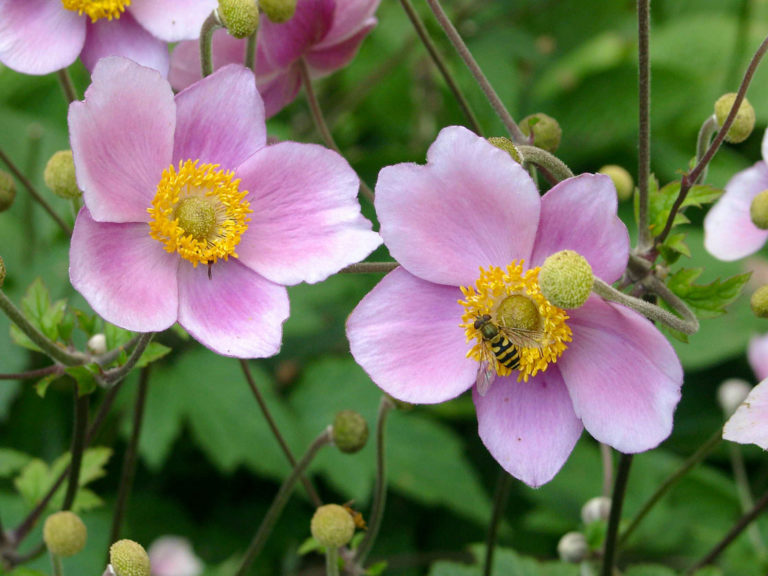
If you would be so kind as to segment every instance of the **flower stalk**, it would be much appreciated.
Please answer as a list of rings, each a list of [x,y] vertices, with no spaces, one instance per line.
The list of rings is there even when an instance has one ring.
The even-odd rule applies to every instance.
[[[70,510],[74,502],[79,485],[79,478],[83,455],[86,445],[85,441],[88,424],[89,395],[80,396],[78,393],[78,386],[75,381],[73,390],[74,400],[74,418],[73,435],[70,452],[71,456],[69,468],[69,477],[67,489],[62,507],[62,510]]]
[[[213,70],[212,41],[213,33],[223,26],[216,10],[213,10],[203,23],[201,30],[199,44],[200,49],[201,71],[204,78],[212,74]]]
[[[650,68],[650,0],[637,0],[638,36],[638,99],[639,103],[638,146],[638,240],[639,248],[644,251],[652,245],[649,226],[649,190],[650,168],[650,85],[651,81]]]
[[[521,145],[516,147],[523,159],[524,166],[534,165],[540,168],[544,169],[543,173],[552,183],[556,183],[575,176],[568,166],[552,154],[538,147],[526,145]]]
[[[601,576],[613,576],[617,548],[617,538],[622,509],[628,481],[632,460],[632,454],[622,454],[619,461],[613,492],[611,503],[611,507],[606,536]]]
[[[505,471],[501,470],[498,477],[494,495],[492,516],[488,529],[483,567],[483,576],[490,576],[492,573],[494,553],[497,541],[498,528],[504,513],[507,503],[512,481],[512,476]]]

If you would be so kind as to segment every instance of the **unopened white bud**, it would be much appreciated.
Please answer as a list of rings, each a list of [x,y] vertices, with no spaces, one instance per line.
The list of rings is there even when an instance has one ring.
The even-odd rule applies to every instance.
[[[607,521],[610,514],[611,504],[610,498],[599,496],[588,500],[581,509],[581,517],[584,524],[591,524],[598,521]]]
[[[730,417],[746,398],[751,390],[751,386],[744,380],[733,378],[725,381],[720,385],[717,391],[717,399],[726,419]]]
[[[87,348],[92,354],[99,355],[106,353],[107,349],[106,343],[106,339],[105,335],[101,333],[97,333],[90,338],[87,343]]]
[[[578,563],[586,558],[589,550],[585,536],[579,532],[568,532],[560,540],[557,546],[558,556],[565,562],[574,563]]]

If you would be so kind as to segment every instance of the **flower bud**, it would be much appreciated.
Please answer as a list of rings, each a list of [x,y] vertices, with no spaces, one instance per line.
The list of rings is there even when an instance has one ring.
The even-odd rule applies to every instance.
[[[563,250],[549,256],[544,262],[539,273],[538,281],[542,293],[548,301],[559,308],[568,309],[578,308],[586,302],[592,290],[594,277],[591,266],[584,257],[572,250]]]
[[[585,503],[581,510],[581,517],[584,524],[588,525],[598,521],[607,521],[610,513],[611,506],[611,502],[610,498],[601,496],[592,498]]]
[[[355,526],[353,518],[347,510],[341,506],[336,504],[328,504],[318,508],[312,518],[311,523],[311,533],[315,540],[323,546],[331,548],[337,548],[346,545],[352,538],[354,534]]]
[[[13,203],[16,196],[16,188],[14,180],[10,173],[0,170],[0,212],[8,210]]]
[[[751,296],[750,303],[753,314],[758,317],[763,318],[768,318],[768,284],[766,284],[757,289]]]
[[[219,0],[218,9],[218,16],[230,35],[236,38],[241,39],[247,38],[257,31],[259,23],[259,14],[257,0]]]
[[[522,158],[519,152],[512,142],[508,138],[502,137],[491,137],[486,140],[490,143],[496,147],[506,151],[512,157],[514,161],[521,165],[522,161]]]
[[[579,532],[567,532],[560,540],[557,546],[558,554],[562,561],[572,563],[579,563],[587,557],[588,551],[588,546],[585,536]]]
[[[292,18],[296,9],[297,0],[259,0],[259,6],[266,16],[274,23],[282,23],[286,22]]]
[[[106,343],[106,339],[105,335],[101,333],[97,333],[90,338],[87,343],[87,348],[92,354],[99,355],[106,353],[107,349]]]
[[[740,143],[747,139],[753,130],[755,123],[755,110],[745,97],[740,106],[733,123],[725,137],[726,141],[732,143]],[[735,101],[737,93],[729,93],[720,97],[715,104],[715,116],[717,121],[718,127],[722,127]]]
[[[154,541],[149,547],[148,552],[153,576],[197,576],[203,572],[204,567],[202,562],[195,554],[190,543],[187,539],[176,536],[163,536]]]
[[[340,451],[347,453],[354,453],[362,449],[365,445],[367,441],[369,433],[367,424],[365,420],[359,413],[349,410],[343,410],[336,414],[333,425],[333,441]]]
[[[634,191],[634,185],[633,178],[627,170],[618,165],[605,165],[599,171],[599,173],[609,176],[613,182],[617,193],[618,200],[621,202],[629,200],[631,198]]]
[[[744,380],[733,378],[725,381],[718,387],[717,394],[717,399],[726,419],[731,416],[746,398],[751,390],[751,386]]]
[[[70,511],[61,511],[48,516],[43,527],[43,538],[46,545],[51,554],[61,557],[70,557],[80,552],[85,546],[87,538],[87,530],[85,525],[79,517]]]
[[[552,153],[556,151],[560,144],[562,131],[558,123],[554,118],[542,113],[537,113],[524,118],[520,124],[520,128],[527,137],[533,135],[533,145]]]
[[[71,150],[62,150],[53,154],[46,166],[44,172],[44,180],[46,185],[58,196],[65,199],[71,199],[79,197],[81,194],[76,181],[74,164]]]
[[[109,551],[110,561],[116,576],[150,576],[150,563],[148,555],[144,548],[136,542],[128,539],[123,539],[112,544]]]
[[[758,228],[762,230],[768,230],[768,190],[763,190],[756,195],[752,201],[750,207],[750,217],[753,224]]]

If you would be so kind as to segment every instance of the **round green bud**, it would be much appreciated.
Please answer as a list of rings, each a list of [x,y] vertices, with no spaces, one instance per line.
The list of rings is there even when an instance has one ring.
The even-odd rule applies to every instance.
[[[312,518],[311,523],[311,532],[314,539],[323,546],[331,548],[337,548],[346,545],[352,538],[354,534],[355,528],[354,520],[349,512],[341,506],[336,504],[328,504],[318,508]]]
[[[588,525],[598,521],[607,521],[609,517],[611,506],[611,499],[604,496],[600,496],[589,499],[584,505],[581,510],[581,517],[584,524]]]
[[[762,230],[768,230],[768,190],[763,190],[755,196],[750,205],[750,217],[753,224],[758,228]]]
[[[150,561],[147,553],[143,547],[135,541],[124,539],[112,544],[109,551],[110,561],[116,576],[150,576]]]
[[[740,106],[733,123],[725,137],[726,141],[732,143],[740,143],[747,139],[752,132],[755,124],[755,110],[745,97]],[[715,104],[715,116],[719,127],[722,127],[735,101],[737,93],[729,93],[720,97]]]
[[[634,182],[632,177],[628,171],[619,165],[605,165],[599,171],[599,173],[609,176],[613,182],[617,193],[618,200],[621,202],[629,200],[634,192]]]
[[[578,308],[586,302],[592,290],[594,279],[592,268],[585,258],[573,250],[563,250],[549,256],[544,262],[539,273],[538,281],[542,293],[548,301],[559,308],[568,309]]]
[[[292,18],[296,9],[297,0],[259,0],[259,6],[266,16],[274,23],[282,23],[286,22]]]
[[[87,538],[87,530],[85,525],[79,517],[70,511],[61,511],[48,516],[43,527],[43,538],[46,545],[51,554],[61,557],[70,557],[80,552],[85,546]]]
[[[1,256],[0,258],[0,287],[2,287],[3,286],[6,275],[6,268],[3,260]]]
[[[336,414],[333,424],[333,441],[340,451],[347,453],[354,453],[362,449],[366,444],[369,434],[368,425],[364,418],[357,412],[350,410],[343,410]]]
[[[575,563],[579,563],[587,557],[589,549],[585,536],[579,532],[567,532],[560,540],[557,546],[558,555],[564,562]]]
[[[556,151],[560,144],[562,131],[558,123],[554,118],[542,113],[536,113],[525,117],[520,124],[520,128],[525,135],[530,137],[533,133],[533,145],[552,153]]]
[[[506,151],[512,157],[514,161],[521,165],[522,161],[522,158],[519,152],[512,142],[508,139],[504,137],[492,137],[488,138],[489,143],[490,143],[496,147]]]
[[[71,199],[79,197],[81,194],[76,181],[74,164],[71,150],[62,150],[53,154],[46,166],[44,172],[44,180],[46,185],[58,196],[65,199]]]
[[[752,295],[750,301],[752,311],[758,318],[768,318],[768,284],[766,284],[757,289]]]
[[[257,31],[259,23],[259,15],[258,4],[256,0],[219,0],[218,9],[218,16],[230,35],[236,38],[241,39],[247,38]]]
[[[8,210],[12,205],[16,196],[16,188],[15,181],[11,175],[7,172],[0,170],[0,212]]]

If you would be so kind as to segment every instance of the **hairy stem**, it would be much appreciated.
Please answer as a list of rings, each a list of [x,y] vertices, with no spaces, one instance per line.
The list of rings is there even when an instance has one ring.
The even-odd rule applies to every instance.
[[[362,262],[347,266],[340,271],[342,273],[388,273],[395,269],[400,265],[396,262]]]
[[[555,183],[574,176],[569,167],[556,157],[543,149],[527,145],[520,145],[516,148],[522,156],[524,164],[532,164],[544,169],[545,176],[554,178]]]
[[[213,33],[223,26],[215,9],[206,19],[202,25],[199,42],[202,77],[208,77],[213,71],[212,41]]]
[[[154,332],[148,332],[140,335],[135,347],[124,364],[105,372],[102,376],[96,379],[100,385],[106,388],[111,388],[126,377],[133,369],[141,357],[150,342],[154,336]]]
[[[649,209],[650,148],[650,85],[651,81],[650,68],[650,0],[637,0],[638,34],[638,67],[639,71],[638,80],[639,116],[638,157],[638,242],[641,250],[646,250],[651,244],[651,239],[648,219]]]
[[[604,576],[613,576],[617,547],[617,538],[622,509],[627,486],[632,459],[632,454],[621,454],[619,462],[612,496],[611,507],[607,530],[601,575]]]

